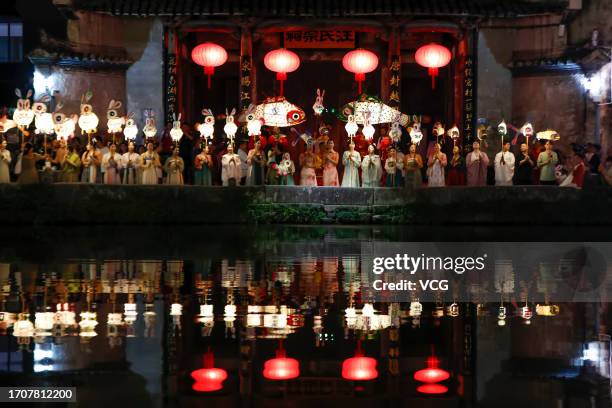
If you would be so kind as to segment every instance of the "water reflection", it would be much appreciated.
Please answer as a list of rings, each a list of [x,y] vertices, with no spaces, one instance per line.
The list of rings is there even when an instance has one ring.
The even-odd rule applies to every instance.
[[[329,406],[349,398],[357,406],[420,404],[427,398],[427,406],[459,406],[476,402],[482,406],[514,406],[539,399],[537,389],[544,384],[550,385],[549,401],[572,398],[604,404],[609,395],[609,339],[602,335],[601,325],[610,319],[606,303],[556,303],[546,299],[537,302],[535,293],[554,293],[559,272],[542,264],[537,279],[528,284],[519,280],[510,265],[496,264],[488,284],[499,298],[494,303],[480,296],[483,285],[465,288],[472,294],[470,302],[439,298],[425,301],[417,292],[405,303],[377,303],[363,288],[368,279],[360,267],[360,243],[382,233],[374,230],[305,230],[305,235],[289,231],[263,236],[253,231],[209,241],[195,249],[186,245],[192,238],[181,238],[173,245],[159,235],[163,245],[133,240],[114,251],[104,240],[106,235],[89,235],[85,245],[69,248],[67,243],[44,240],[29,244],[41,252],[6,245],[0,253],[0,376],[5,384],[23,385],[58,384],[78,385],[79,403],[102,407],[115,398],[140,406],[267,406],[287,403],[291,406],[320,405]],[[428,367],[448,372],[449,378],[427,384],[413,374]],[[444,391],[440,397],[422,390]],[[397,240],[395,233],[379,239]]]

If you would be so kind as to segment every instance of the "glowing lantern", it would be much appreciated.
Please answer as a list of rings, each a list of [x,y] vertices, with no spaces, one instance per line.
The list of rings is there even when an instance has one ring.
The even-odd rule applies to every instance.
[[[415,58],[417,63],[422,66],[428,68],[428,72],[432,79],[432,89],[435,89],[435,78],[438,74],[438,69],[447,65],[451,59],[451,52],[444,46],[434,43],[429,44],[421,47],[416,51]]]
[[[281,344],[276,353],[276,357],[266,361],[264,365],[263,376],[268,379],[273,380],[287,380],[297,378],[299,375],[299,362],[295,359],[286,357],[286,353]]]
[[[433,394],[431,395],[442,394],[448,392],[448,387],[445,386],[441,384],[425,384],[418,387],[417,388],[417,392],[425,394]]]
[[[343,361],[342,370],[342,377],[347,380],[364,381],[376,379],[378,375],[376,368],[377,362],[374,358],[369,357],[365,357],[360,345],[359,342],[354,356]]]
[[[348,71],[355,74],[355,79],[358,84],[358,93],[362,94],[362,83],[365,79],[365,74],[374,71],[378,65],[378,57],[373,52],[363,49],[355,49],[344,55],[342,62],[344,68]]]
[[[280,83],[280,96],[284,96],[284,82],[287,78],[286,74],[294,71],[298,69],[300,65],[300,60],[297,54],[284,48],[278,48],[280,49],[273,50],[267,53],[264,58],[264,64],[266,68],[273,72],[276,72],[276,78]]]
[[[209,350],[204,356],[204,368],[199,369],[192,372],[191,375],[195,382],[192,387],[193,391],[204,392],[211,392],[221,390],[223,387],[223,381],[227,379],[228,376],[226,370],[214,367],[214,354]]]
[[[214,43],[208,42],[200,44],[193,49],[191,55],[192,60],[197,64],[204,67],[204,72],[208,79],[208,83],[207,83],[209,90],[211,87],[211,77],[214,73],[214,68],[222,65],[227,61],[228,55],[224,48]]]
[[[433,355],[427,358],[427,368],[417,371],[414,375],[415,380],[429,384],[431,384],[447,380],[451,376],[448,372],[439,368],[439,360]]]

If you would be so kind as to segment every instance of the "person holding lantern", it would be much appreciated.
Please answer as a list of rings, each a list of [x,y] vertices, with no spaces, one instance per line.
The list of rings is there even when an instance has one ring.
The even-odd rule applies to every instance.
[[[405,186],[411,188],[417,188],[421,186],[422,182],[422,177],[421,170],[423,166],[423,160],[420,154],[416,152],[417,144],[411,144],[409,148],[409,152],[405,155],[404,159],[405,181]]]
[[[172,185],[183,185],[184,181],[183,172],[185,168],[183,158],[179,156],[180,151],[178,147],[175,147],[171,156],[166,161],[164,164],[164,170],[166,174],[165,184]]]
[[[466,158],[467,174],[467,186],[485,186],[487,182],[487,170],[489,162],[488,156],[480,150],[480,143],[478,140],[474,140],[472,147],[473,148],[472,152],[468,153]]]
[[[204,142],[204,146],[202,150],[196,155],[194,162],[195,171],[194,180],[194,185],[208,186],[212,186],[212,168],[213,164],[212,157],[209,152],[208,144]]]
[[[368,154],[363,158],[361,166],[362,170],[362,187],[379,187],[382,174],[382,170],[380,157],[375,153],[375,149],[374,145],[369,145],[368,150]]]
[[[348,150],[343,153],[343,157],[342,161],[344,166],[344,171],[342,181],[342,187],[359,187],[360,182],[359,177],[359,169],[361,165],[361,156],[358,151],[355,150],[355,143],[351,140],[349,143]]]
[[[116,144],[112,142],[109,148],[109,152],[104,155],[102,159],[102,170],[104,174],[104,184],[121,184],[120,174],[121,164],[121,155],[116,152]]]
[[[147,145],[147,150],[141,155],[140,162],[141,167],[142,171],[142,178],[141,182],[145,185],[149,185],[158,184],[158,169],[161,169],[161,165],[160,160],[158,153],[154,150],[154,146],[152,142],[148,142]]]
[[[138,169],[140,166],[140,155],[134,151],[135,147],[134,143],[130,141],[128,144],[128,151],[124,153],[121,157],[121,162],[122,184],[137,184],[138,179],[137,175]]]
[[[293,161],[291,160],[289,151],[283,154],[283,159],[279,165],[279,169],[280,183],[282,185],[289,185],[291,186],[295,185],[294,178],[293,176],[295,172],[295,166]]]
[[[496,154],[494,161],[495,177],[495,184],[499,186],[507,186],[512,185],[515,167],[515,156],[510,150],[510,141],[506,140],[503,141],[502,150]]]
[[[326,142],[326,151],[324,156],[323,177],[323,186],[333,186],[337,187],[340,185],[338,176],[337,167],[339,160],[339,155],[334,149],[334,143],[331,139]]]
[[[434,143],[433,151],[428,160],[428,166],[427,170],[428,184],[429,187],[440,187],[445,186],[445,169],[447,165],[447,159],[446,154],[441,152],[441,145],[438,143]]]

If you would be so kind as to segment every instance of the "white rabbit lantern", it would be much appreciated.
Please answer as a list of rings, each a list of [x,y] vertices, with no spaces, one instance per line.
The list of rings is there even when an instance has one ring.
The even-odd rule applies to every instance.
[[[402,133],[399,121],[394,121],[391,125],[391,130],[390,128],[389,134],[393,141],[398,143],[401,137]]]
[[[226,108],[226,123],[224,127],[224,131],[226,135],[226,136],[233,144],[234,138],[238,128],[234,121],[234,115],[236,114],[236,110],[234,107],[230,113]]]
[[[345,126],[345,129],[351,141],[352,141],[356,134],[358,130],[358,126],[357,124],[355,115],[351,114],[347,116],[347,122]]]
[[[418,145],[422,139],[423,135],[421,130],[421,126],[420,122],[415,121],[409,133],[410,134],[411,142]]]
[[[214,129],[215,119],[213,113],[210,109],[202,109],[201,113],[204,117],[204,123],[198,125],[197,129],[200,134],[208,141],[212,140],[214,136]]]
[[[115,101],[114,99],[109,102],[107,110],[107,125],[108,133],[114,135],[118,133],[121,133],[122,129],[126,122],[125,118],[120,116],[118,112],[122,105],[122,101]]]
[[[66,116],[64,113],[59,112],[63,106],[61,102],[55,105],[55,111],[53,114],[54,130],[57,138],[66,142],[68,141],[70,137],[73,137],[78,119],[78,115],[74,114],[70,116]]]
[[[371,141],[373,138],[375,132],[375,128],[374,127],[370,122],[370,112],[367,112],[364,116],[364,125],[362,131],[363,134],[366,139],[366,140]]]
[[[317,94],[315,102],[312,107],[314,112],[315,116],[319,116],[324,112],[325,108],[323,103],[325,94],[325,90],[321,91],[318,87],[317,90]]]
[[[88,135],[89,143],[91,140],[91,134],[96,132],[99,121],[98,117],[93,111],[92,105],[88,103],[91,99],[93,95],[90,90],[83,95],[81,99],[80,112],[80,116],[78,120],[79,127],[80,127],[82,132]]]
[[[40,134],[49,135],[54,133],[54,126],[53,119],[51,113],[47,112],[47,104],[50,100],[50,95],[45,94],[40,97],[38,101],[33,104],[32,108],[35,118],[34,117],[35,129],[35,133]]]
[[[13,114],[13,119],[21,131],[27,133],[25,130],[32,122],[34,119],[34,113],[31,108],[30,98],[32,95],[32,90],[28,90],[25,98],[22,98],[22,94],[20,90],[16,88],[15,93],[18,98],[16,108]]]
[[[170,136],[174,143],[177,144],[180,140],[183,135],[183,132],[181,128],[181,115],[179,112],[178,117],[174,114],[173,115],[173,126],[171,130],[170,131]]]
[[[143,133],[145,134],[146,138],[154,138],[157,132],[155,116],[153,110],[149,108],[150,109],[145,109],[144,113],[145,119],[145,125],[143,128]]]
[[[127,119],[125,127],[123,131],[126,140],[134,142],[136,138],[138,133],[138,129],[134,116],[135,116],[133,112],[128,113],[128,119]]]
[[[265,121],[263,118],[256,113],[256,105],[251,104],[248,109],[246,113],[247,128],[249,136],[253,136],[253,137],[261,135],[261,128]]]

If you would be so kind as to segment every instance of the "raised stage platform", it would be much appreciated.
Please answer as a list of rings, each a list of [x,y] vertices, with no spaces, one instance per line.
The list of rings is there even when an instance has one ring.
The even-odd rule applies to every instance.
[[[0,210],[3,224],[33,224],[38,225],[61,224],[239,224],[243,223],[342,224],[406,224],[429,225],[461,224],[495,225],[514,224],[533,225],[612,225],[612,188],[599,187],[583,190],[550,186],[504,187],[454,187],[410,189],[263,186],[257,187],[141,186],[59,183],[46,185],[0,184]]]

